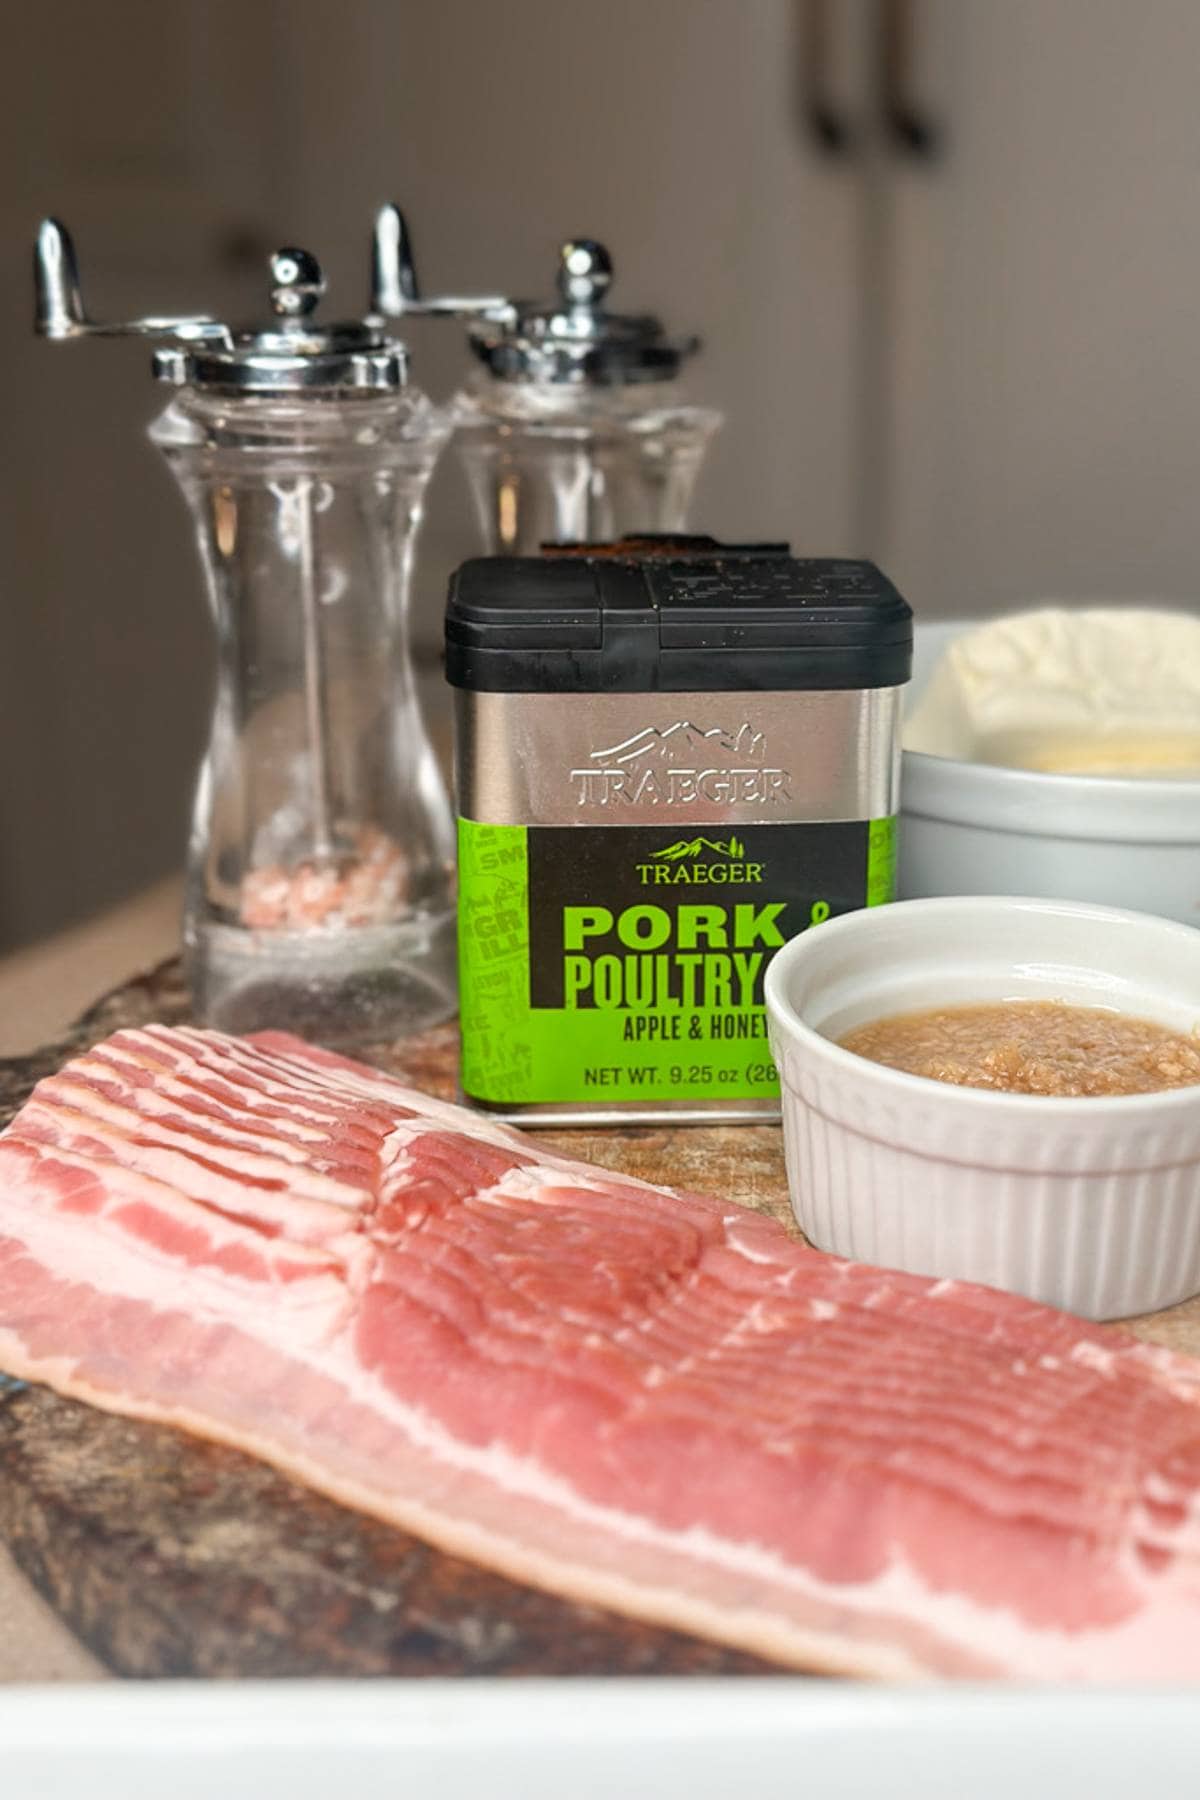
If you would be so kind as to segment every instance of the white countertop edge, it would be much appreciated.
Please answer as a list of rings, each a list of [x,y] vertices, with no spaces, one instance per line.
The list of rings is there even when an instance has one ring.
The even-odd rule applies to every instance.
[[[1200,1693],[1193,1689],[854,1686],[781,1677],[724,1679],[607,1679],[133,1684],[10,1688],[0,1693],[0,1789],[7,1800],[150,1799],[194,1800],[220,1791],[223,1800],[287,1791],[290,1800],[328,1800],[331,1781],[358,1800],[435,1790],[415,1784],[436,1781],[439,1800],[465,1800],[485,1792],[491,1800],[589,1800],[643,1793],[706,1800],[740,1791],[741,1778],[753,1773],[756,1800],[803,1793],[847,1800],[919,1791],[923,1800],[1005,1800],[1033,1779],[1031,1794],[1088,1794],[1091,1800],[1155,1793],[1155,1800],[1194,1795],[1200,1778]]]

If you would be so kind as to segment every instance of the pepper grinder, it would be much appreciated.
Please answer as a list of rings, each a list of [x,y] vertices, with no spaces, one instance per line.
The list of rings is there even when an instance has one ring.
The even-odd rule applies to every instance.
[[[317,259],[304,249],[282,248],[270,260],[270,322],[245,330],[203,316],[100,325],[85,317],[71,238],[54,220],[42,224],[36,251],[37,329],[50,338],[135,335],[156,339],[153,374],[176,391],[149,431],[183,489],[194,519],[218,639],[218,671],[210,740],[197,783],[190,838],[183,935],[186,966],[199,1021],[235,1032],[282,1027],[334,1045],[380,1041],[422,1029],[455,1011],[453,834],[447,794],[421,717],[408,644],[409,575],[426,486],[452,421],[409,381],[407,349],[387,332],[387,319],[406,313],[503,313],[503,301],[419,298],[403,217],[391,206],[376,221],[370,312],[348,323],[317,323],[325,282]]]
[[[699,347],[698,338],[670,338],[656,317],[614,313],[607,307],[614,265],[603,244],[578,238],[561,246],[555,303],[514,302],[507,313],[478,318],[469,325],[469,343],[482,366],[456,400],[457,447],[468,475],[485,548],[490,554],[535,554],[544,543],[589,543],[643,533],[678,535],[685,530],[688,505],[707,445],[722,421],[720,413],[685,402],[679,378],[683,365]]]

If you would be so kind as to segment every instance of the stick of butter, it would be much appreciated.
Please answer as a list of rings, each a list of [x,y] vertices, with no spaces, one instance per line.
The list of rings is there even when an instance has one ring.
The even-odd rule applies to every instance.
[[[1182,612],[1125,607],[1064,608],[1052,606],[998,618],[960,635],[943,655],[904,727],[903,748],[933,755],[1047,772],[1128,777],[1200,778],[1200,617]]]

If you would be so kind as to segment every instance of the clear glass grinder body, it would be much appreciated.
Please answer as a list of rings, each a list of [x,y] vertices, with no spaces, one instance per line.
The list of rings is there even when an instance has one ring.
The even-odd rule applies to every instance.
[[[219,665],[212,733],[197,789],[189,851],[184,949],[198,1013],[208,1023],[236,1031],[283,1023],[328,1041],[379,1038],[419,1029],[453,1012],[453,835],[447,797],[422,721],[407,644],[408,577],[424,491],[448,429],[443,415],[412,389],[370,397],[224,395],[186,386],[151,429],[193,509],[217,630]]]
[[[423,724],[408,647],[409,575],[426,484],[452,427],[449,415],[408,384],[406,347],[388,334],[388,321],[408,313],[505,315],[507,302],[419,297],[403,217],[390,205],[376,217],[368,315],[332,325],[315,320],[325,279],[308,251],[284,248],[271,257],[271,319],[262,328],[236,329],[206,316],[99,324],[85,315],[71,238],[57,221],[43,222],[36,251],[37,329],[50,339],[134,335],[157,341],[153,372],[176,392],[151,430],[191,507],[216,627],[218,674],[211,738],[198,783],[191,830],[184,932],[185,956],[199,1021],[236,1032],[282,1027],[333,1044],[364,1044],[416,1032],[455,1011],[454,848],[449,801]]]

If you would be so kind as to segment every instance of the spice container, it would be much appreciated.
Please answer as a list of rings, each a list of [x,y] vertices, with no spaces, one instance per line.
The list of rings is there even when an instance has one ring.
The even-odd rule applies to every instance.
[[[96,327],[84,315],[71,243],[62,227],[47,221],[38,241],[38,325],[51,338],[133,333],[166,342],[154,355],[154,373],[176,392],[149,432],[179,481],[192,512],[217,629],[219,664],[211,737],[197,788],[189,850],[183,945],[198,1018],[233,1032],[281,1026],[330,1042],[351,1043],[416,1031],[454,1011],[453,832],[449,804],[421,718],[407,644],[408,573],[427,480],[450,431],[450,419],[407,380],[407,351],[387,330],[386,317],[412,311],[460,313],[492,302],[419,301],[400,214],[385,207],[376,224],[372,305],[365,319],[324,325],[314,317],[325,286],[317,260],[301,249],[281,249],[271,260],[270,323],[243,331],[203,317]]]
[[[700,345],[696,337],[671,338],[653,316],[613,313],[606,302],[614,268],[604,245],[578,238],[561,247],[557,299],[550,303],[514,302],[508,315],[474,319],[468,337],[482,368],[456,401],[457,447],[468,474],[485,549],[492,553],[535,554],[543,543],[594,542],[632,531],[681,532],[703,455],[722,418],[717,411],[687,403],[681,389],[680,369]]]
[[[900,694],[911,666],[911,609],[870,563],[793,559],[782,545],[727,547],[700,537],[657,545],[633,540],[600,552],[471,560],[452,579],[446,622],[447,676],[456,689],[463,1095],[471,1102],[526,1120],[741,1119],[777,1114],[779,1088],[766,1034],[762,981],[773,954],[788,939],[836,914],[892,898]]]

